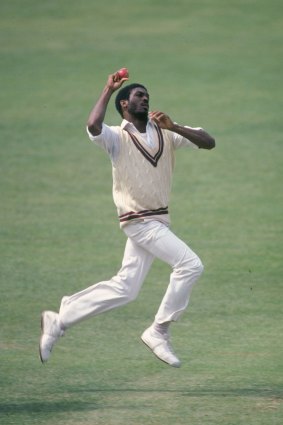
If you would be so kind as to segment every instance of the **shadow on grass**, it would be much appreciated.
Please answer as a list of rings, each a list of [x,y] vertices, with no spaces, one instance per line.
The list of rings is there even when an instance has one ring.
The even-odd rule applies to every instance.
[[[196,388],[188,390],[186,389],[153,389],[121,388],[117,389],[109,388],[99,389],[92,388],[73,389],[69,392],[80,393],[86,392],[93,393],[109,393],[113,392],[130,393],[155,393],[164,394],[168,393],[177,394],[182,396],[195,397],[261,397],[265,398],[266,397],[281,399],[283,399],[283,385],[278,387],[264,387],[242,388],[225,388],[221,389],[213,388]]]
[[[75,411],[83,411],[94,410],[98,408],[98,407],[94,402],[90,402],[69,400],[59,400],[55,402],[53,401],[43,401],[25,402],[1,403],[0,406],[0,414],[16,414],[27,413],[31,414],[36,413],[54,413],[59,412],[61,413]]]
[[[180,396],[196,398],[201,397],[223,398],[228,397],[266,398],[283,399],[283,389],[281,386],[277,388],[267,388],[262,387],[254,388],[224,388],[222,389],[208,388],[185,390],[187,389],[159,389],[115,388],[90,388],[72,389],[68,391],[69,395],[73,394],[94,393],[97,395],[105,393],[119,393],[124,394],[129,393],[151,394],[155,393],[162,394],[176,394]],[[90,401],[80,400],[64,399],[55,401],[40,401],[28,402],[0,403],[0,414],[20,414],[57,413],[87,411],[99,409],[100,405],[93,400]]]

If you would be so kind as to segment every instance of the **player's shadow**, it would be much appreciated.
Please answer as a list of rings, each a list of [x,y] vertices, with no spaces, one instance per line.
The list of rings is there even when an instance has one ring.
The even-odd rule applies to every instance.
[[[84,402],[86,401],[62,400],[58,399],[57,401],[40,401],[22,402],[4,403],[0,403],[0,414],[25,414],[48,413],[57,413],[76,411],[81,411],[94,410],[98,408],[95,401]]]
[[[281,385],[277,387],[261,387],[239,388],[227,388],[220,389],[210,388],[180,389],[158,389],[142,388],[144,389],[132,388],[87,388],[83,387],[74,389],[75,388],[66,389],[70,396],[73,394],[85,394],[84,400],[74,400],[71,396],[69,400],[60,398],[60,394],[57,394],[57,401],[39,401],[4,403],[0,403],[0,414],[9,415],[40,415],[73,412],[91,411],[100,409],[100,399],[99,394],[108,393],[119,393],[123,394],[128,393],[138,393],[151,395],[155,393],[172,394],[185,397],[217,397],[221,398],[234,397],[270,398],[279,400],[283,399],[283,389]]]

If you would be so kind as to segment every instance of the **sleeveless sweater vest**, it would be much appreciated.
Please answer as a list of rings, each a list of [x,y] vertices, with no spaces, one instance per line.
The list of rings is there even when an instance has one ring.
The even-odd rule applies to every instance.
[[[169,219],[168,206],[172,180],[172,174],[174,166],[174,149],[173,144],[169,136],[171,132],[161,129],[155,125],[155,136],[158,141],[157,146],[152,149],[146,144],[141,136],[137,133],[131,133],[124,129],[120,128],[120,150],[118,158],[112,165],[113,183],[113,198],[116,205],[121,226],[123,226],[133,219],[145,219],[149,217],[154,217],[163,221],[169,223]]]

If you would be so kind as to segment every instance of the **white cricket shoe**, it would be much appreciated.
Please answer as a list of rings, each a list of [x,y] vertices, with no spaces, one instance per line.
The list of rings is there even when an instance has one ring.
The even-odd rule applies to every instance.
[[[150,327],[145,330],[141,337],[142,341],[149,347],[156,356],[158,358],[169,365],[173,367],[180,368],[181,364],[180,360],[176,356],[173,351],[169,341],[169,334],[163,335]]]
[[[41,330],[42,330],[39,347],[39,353],[42,364],[47,361],[51,354],[52,349],[54,345],[59,338],[64,335],[64,332],[60,326],[59,317],[58,313],[50,311],[44,311],[41,316]]]

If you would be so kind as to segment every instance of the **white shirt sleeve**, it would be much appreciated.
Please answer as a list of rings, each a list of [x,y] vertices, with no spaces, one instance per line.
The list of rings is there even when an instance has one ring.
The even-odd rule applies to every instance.
[[[110,157],[113,162],[117,159],[120,150],[120,146],[119,127],[109,126],[103,123],[102,130],[100,134],[96,136],[92,135],[87,126],[86,130],[90,140],[99,146],[108,153]]]
[[[176,133],[173,133],[173,142],[176,150],[182,147],[188,147],[196,149],[199,149],[199,147],[188,139]],[[187,128],[191,128],[198,131],[203,129],[201,127],[197,127],[193,128],[194,127],[184,126]]]

